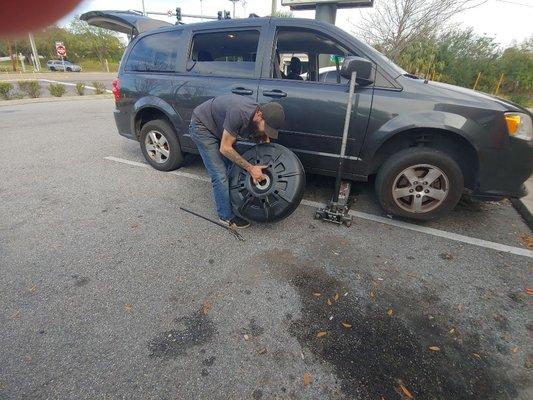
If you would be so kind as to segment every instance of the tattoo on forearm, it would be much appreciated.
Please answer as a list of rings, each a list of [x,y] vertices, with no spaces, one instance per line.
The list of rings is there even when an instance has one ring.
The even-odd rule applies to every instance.
[[[245,170],[252,165],[247,161],[233,148],[227,150],[224,154],[226,158],[230,159],[231,161]]]

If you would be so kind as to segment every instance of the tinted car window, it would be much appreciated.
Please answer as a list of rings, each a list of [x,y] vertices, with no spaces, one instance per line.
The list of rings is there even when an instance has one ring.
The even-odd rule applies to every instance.
[[[249,30],[235,31],[228,30],[211,33],[201,33],[194,35],[188,62],[188,70],[194,74],[227,76],[242,77],[253,77],[255,70],[255,63],[259,40],[260,32],[256,30]]]
[[[338,75],[340,75],[340,73],[338,74],[336,70],[331,70],[333,71],[328,71],[320,74],[319,76],[319,80],[320,82],[331,83],[338,83]],[[346,84],[350,81],[345,78],[341,76],[339,76],[340,80],[340,83],[345,84]]]
[[[125,71],[165,72],[176,72],[176,62],[178,42],[182,31],[178,30],[176,31],[164,32],[158,33],[141,38],[134,46],[125,65]]]

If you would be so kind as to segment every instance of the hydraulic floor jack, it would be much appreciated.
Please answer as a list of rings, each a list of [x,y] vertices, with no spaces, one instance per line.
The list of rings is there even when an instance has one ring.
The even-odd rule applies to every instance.
[[[354,70],[351,75],[347,108],[343,134],[335,183],[334,192],[331,200],[325,208],[319,208],[315,213],[315,219],[319,219],[341,225],[351,226],[353,217],[349,215],[349,211],[351,204],[350,194],[351,188],[351,182],[342,180],[342,175],[344,164],[350,122],[357,75]]]

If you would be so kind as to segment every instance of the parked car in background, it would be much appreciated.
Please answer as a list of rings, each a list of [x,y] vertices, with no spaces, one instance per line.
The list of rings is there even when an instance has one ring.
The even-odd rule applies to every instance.
[[[82,67],[69,61],[54,60],[50,60],[46,63],[47,67],[50,71],[59,71],[76,72],[80,72],[82,71]]]
[[[259,103],[277,101],[285,108],[286,124],[275,141],[296,153],[308,173],[334,176],[337,169],[348,99],[348,85],[353,71],[357,73],[355,99],[349,132],[343,178],[358,181],[374,180],[376,195],[386,213],[414,219],[427,220],[446,214],[455,207],[466,188],[477,198],[492,200],[504,197],[522,197],[527,193],[523,184],[533,172],[533,132],[531,112],[511,102],[468,89],[423,79],[408,73],[374,49],[334,25],[318,21],[293,18],[253,18],[180,25],[154,21],[145,33],[142,26],[151,20],[137,14],[111,11],[85,13],[80,17],[93,25],[124,32],[139,33],[129,44],[123,56],[113,90],[116,101],[115,118],[119,134],[139,142],[146,159],[154,168],[169,171],[183,165],[183,154],[199,152],[187,131],[192,112],[197,105],[216,96],[232,93],[249,97]],[[291,75],[286,75],[286,61],[292,62]],[[254,144],[239,141],[241,151]],[[343,67],[331,66],[331,60],[337,60]],[[305,59],[307,71],[298,70]]]

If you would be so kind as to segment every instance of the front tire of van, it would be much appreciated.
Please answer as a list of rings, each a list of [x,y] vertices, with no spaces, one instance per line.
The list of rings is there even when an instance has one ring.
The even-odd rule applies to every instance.
[[[143,125],[140,135],[140,144],[143,155],[150,165],[156,169],[162,171],[172,171],[182,166],[184,160],[180,145],[176,134],[170,125],[165,120],[152,120]]]
[[[380,168],[375,181],[375,192],[382,207],[386,213],[406,218],[420,220],[431,220],[443,216],[452,210],[460,200],[464,187],[464,180],[462,172],[456,161],[445,153],[434,149],[417,147],[403,150],[390,157]]]

